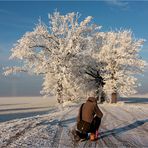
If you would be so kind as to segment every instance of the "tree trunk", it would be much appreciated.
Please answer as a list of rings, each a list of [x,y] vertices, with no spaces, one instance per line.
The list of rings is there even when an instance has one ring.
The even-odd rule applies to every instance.
[[[111,98],[111,103],[117,103],[117,93],[112,93]]]
[[[58,83],[57,92],[57,100],[59,104],[62,104],[63,102],[62,93],[63,89],[62,82],[61,84],[59,80],[58,82],[57,85]]]

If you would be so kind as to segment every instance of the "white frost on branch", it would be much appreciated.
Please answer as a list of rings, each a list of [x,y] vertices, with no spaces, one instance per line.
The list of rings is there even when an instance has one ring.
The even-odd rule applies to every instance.
[[[8,67],[4,68],[4,75],[7,76],[12,73],[25,72],[27,72],[27,70],[23,69],[20,67],[12,66],[14,67]]]

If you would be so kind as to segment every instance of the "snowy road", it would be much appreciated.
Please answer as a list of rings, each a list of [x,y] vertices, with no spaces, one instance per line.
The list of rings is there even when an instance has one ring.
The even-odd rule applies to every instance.
[[[50,148],[57,147],[63,148],[66,147],[124,147],[138,147],[136,148],[148,147],[148,114],[147,116],[148,110],[148,104],[120,104],[120,103],[116,105],[101,104],[100,107],[103,111],[104,115],[100,129],[100,138],[95,142],[90,142],[90,141],[78,143],[73,143],[72,139],[69,133],[69,130],[74,127],[76,120],[76,116],[78,111],[79,105],[75,105],[68,107],[62,112],[58,111],[58,110],[51,113],[47,115],[43,115],[30,118],[21,119],[0,123],[0,147],[9,147],[7,148],[16,147],[52,147]]]

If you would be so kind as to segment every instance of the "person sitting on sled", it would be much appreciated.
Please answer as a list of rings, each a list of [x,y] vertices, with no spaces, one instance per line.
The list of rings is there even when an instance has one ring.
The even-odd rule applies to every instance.
[[[98,130],[101,123],[101,119],[103,116],[103,114],[99,108],[97,104],[97,99],[98,101],[97,97],[91,97],[93,96],[89,97],[88,97],[87,101],[80,106],[82,107],[80,107],[77,119],[77,127],[76,132],[75,132],[80,139],[85,139],[83,140],[90,138],[90,140],[94,140],[98,139],[98,134],[99,134]]]

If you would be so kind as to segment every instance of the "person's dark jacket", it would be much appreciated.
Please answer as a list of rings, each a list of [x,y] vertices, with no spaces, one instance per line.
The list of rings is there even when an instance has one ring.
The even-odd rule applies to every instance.
[[[97,104],[96,98],[92,97],[89,97],[85,104],[83,105],[82,112],[82,120],[86,121],[87,122],[91,123],[95,115],[99,117],[100,118],[104,117],[103,116],[103,114],[99,108]],[[77,119],[77,122],[81,121],[80,120],[80,109],[79,111]]]

